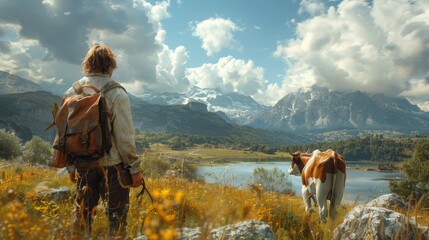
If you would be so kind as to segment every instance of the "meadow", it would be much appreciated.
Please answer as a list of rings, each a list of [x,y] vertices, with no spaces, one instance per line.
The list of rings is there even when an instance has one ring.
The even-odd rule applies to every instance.
[[[152,203],[146,194],[141,200],[136,197],[140,188],[132,189],[131,196],[131,205],[128,217],[128,234],[131,239],[145,234],[151,239],[175,239],[179,233],[177,229],[184,227],[201,227],[203,234],[201,240],[213,229],[227,224],[231,224],[246,220],[257,219],[268,223],[276,234],[277,239],[331,239],[335,228],[355,204],[344,204],[340,207],[338,217],[334,220],[329,220],[325,223],[321,222],[317,213],[309,215],[304,211],[302,199],[290,193],[265,192],[259,184],[253,184],[244,189],[239,189],[229,186],[205,183],[200,180],[190,180],[178,177],[150,177],[146,176],[146,185],[156,200]],[[61,198],[40,195],[40,190],[37,186],[43,182],[48,182],[50,188],[69,187],[73,192],[75,187],[68,179],[68,175],[59,173],[57,169],[41,166],[35,166],[7,161],[1,161],[0,169],[0,239],[68,239],[72,238],[71,226],[73,221],[73,194]],[[96,212],[93,228],[94,239],[107,239],[107,220],[101,203]],[[194,157],[200,157],[204,159],[220,151],[227,155],[230,150],[193,150]],[[420,210],[419,224],[429,225],[429,213]],[[162,146],[154,147],[149,158],[155,158],[161,154]],[[164,152],[164,155],[177,157],[178,152]],[[417,211],[410,211],[408,215],[414,216]],[[248,156],[243,151],[234,154]]]

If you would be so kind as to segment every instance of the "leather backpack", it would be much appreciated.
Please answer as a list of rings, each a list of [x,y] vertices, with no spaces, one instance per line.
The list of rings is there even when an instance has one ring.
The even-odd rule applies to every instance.
[[[57,131],[53,146],[56,151],[56,158],[60,157],[84,160],[90,161],[98,159],[102,157],[109,152],[112,145],[110,136],[111,132],[110,119],[111,117],[106,105],[105,94],[115,88],[121,88],[125,90],[120,84],[114,81],[109,81],[103,88],[99,89],[90,84],[80,85],[77,81],[73,86],[76,92],[76,95],[64,98],[61,105],[56,114],[54,122]],[[64,167],[65,163],[64,159],[60,159],[55,159],[53,165],[57,167]],[[90,88],[96,92],[91,95],[85,94],[83,88]],[[55,162],[59,160],[60,164]]]

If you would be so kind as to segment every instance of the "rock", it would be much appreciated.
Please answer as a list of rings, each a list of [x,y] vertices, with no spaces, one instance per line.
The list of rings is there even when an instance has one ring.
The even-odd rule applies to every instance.
[[[262,239],[266,240],[275,239],[275,235],[273,231],[269,225],[264,222],[259,221],[255,220],[251,220],[225,226],[218,228],[212,230],[207,238],[214,240],[218,239],[227,240],[258,240]],[[176,230],[180,233],[180,237],[177,239],[186,240],[199,240],[201,237],[201,228],[184,228]],[[145,236],[141,236],[133,240],[144,240],[149,239]]]
[[[57,175],[62,176],[68,176],[68,173],[67,168],[63,167],[65,168],[61,168],[57,170]]]
[[[232,239],[236,240],[240,239],[245,240],[255,240],[264,239],[266,240],[271,239],[275,239],[275,235],[273,231],[269,225],[263,222],[254,220],[252,221],[248,221],[242,222],[235,224],[226,226],[212,230],[210,235],[212,239]],[[186,239],[185,237],[181,239]]]
[[[405,199],[401,196],[397,194],[391,193],[393,194],[386,194],[379,197],[373,200],[366,204],[366,206],[371,207],[382,207],[395,210],[396,209],[403,209],[405,210],[407,206]]]
[[[69,187],[65,186],[61,186],[57,188],[51,188],[52,182],[46,181],[40,183],[35,187],[35,191],[36,193],[38,198],[41,198],[51,200],[60,200],[68,198],[72,195],[72,191]]]
[[[146,236],[140,236],[133,239],[134,240],[148,240],[148,237]]]
[[[179,171],[175,170],[167,170],[164,176],[167,177],[174,177],[172,178],[180,176]]]
[[[180,233],[180,237],[177,239],[198,240],[199,240],[201,235],[201,229],[199,228],[183,228],[178,230]]]
[[[382,207],[373,207],[365,205],[358,205],[349,212],[344,219],[343,223],[335,229],[333,239],[347,239],[351,240],[356,239],[429,239],[428,227],[416,225],[414,221],[404,215],[389,209]]]

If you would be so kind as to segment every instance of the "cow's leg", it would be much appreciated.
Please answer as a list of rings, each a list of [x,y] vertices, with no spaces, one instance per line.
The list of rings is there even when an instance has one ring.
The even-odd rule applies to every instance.
[[[320,196],[319,192],[318,195],[316,197],[318,202],[319,208],[319,213],[320,217],[324,222],[327,218],[328,212],[327,206],[327,202],[326,197]]]
[[[310,195],[311,193],[309,191],[307,186],[303,185],[302,188],[302,196],[304,203],[305,211],[310,212],[311,208],[311,199]]]
[[[340,171],[338,171],[336,177],[336,181],[334,187],[332,199],[330,207],[330,217],[334,219],[338,211],[338,207],[339,207],[343,196],[345,185],[345,174]]]
[[[310,184],[307,189],[308,189],[309,193],[309,197],[313,200],[315,207],[318,207],[316,196],[316,186],[314,180],[311,180]],[[311,206],[311,201],[310,204]]]
[[[329,191],[331,188],[331,181],[326,181],[322,183],[319,178],[315,182],[316,193],[316,197],[319,207],[319,212],[320,218],[324,221],[326,220],[328,215],[327,200],[328,195]]]
[[[329,214],[330,218],[335,219],[336,214],[337,216],[338,208],[339,206],[341,201],[336,198],[333,200],[331,200],[330,205],[330,209]]]

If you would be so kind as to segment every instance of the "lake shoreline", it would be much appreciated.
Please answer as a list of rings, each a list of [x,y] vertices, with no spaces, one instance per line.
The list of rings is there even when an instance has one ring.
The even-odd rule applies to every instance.
[[[233,163],[258,162],[262,163],[265,162],[282,162],[289,163],[291,157],[289,153],[285,152],[277,152],[274,154],[268,154],[260,152],[227,148],[209,148],[202,146],[195,146],[185,150],[174,150],[163,144],[152,144],[150,148],[145,151],[147,151],[157,155],[162,158],[165,158],[172,161],[175,160],[182,160],[184,159],[190,163],[199,166],[221,166]],[[358,163],[363,166],[359,166],[347,167],[351,169],[368,171],[387,172],[400,172],[400,167],[398,167],[394,170],[390,171],[379,171],[378,165],[385,164],[384,162],[371,161],[367,160],[355,161],[346,161],[346,165],[351,163],[355,164]],[[401,163],[395,163],[395,166],[400,166]]]
[[[207,165],[198,167],[197,173],[204,178],[207,183],[212,183],[224,185],[228,185],[242,188],[253,182],[252,178],[253,170],[257,168],[262,167],[270,171],[275,168],[279,168],[282,172],[286,173],[286,177],[292,182],[292,190],[298,198],[301,192],[301,177],[287,174],[287,172],[290,166],[290,161],[285,162],[279,161],[260,161],[258,162],[231,162],[220,165]],[[402,173],[388,173],[376,171],[366,171],[369,165],[373,165],[377,166],[377,164],[372,162],[366,162],[365,165],[359,165],[364,162],[350,162],[350,166],[347,170],[346,186],[346,190],[343,201],[346,202],[353,203],[356,199],[360,200],[357,202],[364,202],[372,200],[372,196],[379,196],[385,194],[390,193],[390,189],[389,184],[390,180],[403,178]],[[360,166],[355,166],[356,163]]]
[[[290,158],[286,157],[260,158],[230,158],[226,159],[226,158],[213,159],[212,161],[208,161],[200,162],[196,163],[197,166],[222,166],[235,163],[248,163],[253,162],[257,163],[274,162],[290,162]],[[372,171],[386,173],[400,173],[401,169],[398,168],[390,170],[380,170],[378,166],[383,163],[372,161],[368,161],[354,161],[346,162],[346,168],[351,169],[365,171]],[[351,163],[356,164],[362,164],[365,166],[353,166],[347,167],[347,164]]]

